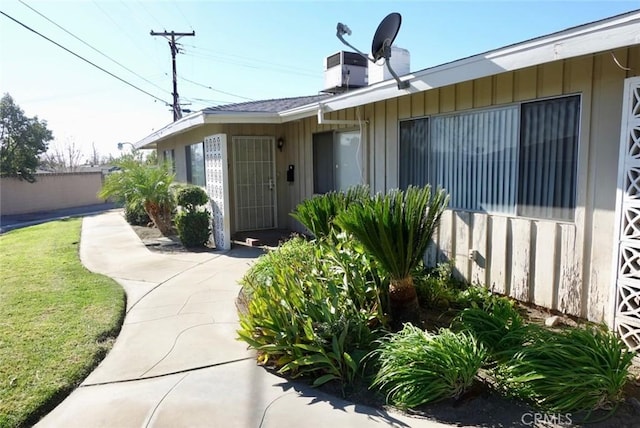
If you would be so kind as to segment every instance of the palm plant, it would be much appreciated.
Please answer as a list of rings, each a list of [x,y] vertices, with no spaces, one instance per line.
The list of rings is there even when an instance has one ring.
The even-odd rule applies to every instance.
[[[433,234],[448,203],[448,195],[442,188],[433,193],[431,186],[421,187],[410,186],[406,191],[393,190],[387,194],[379,194],[352,204],[344,211],[336,216],[334,222],[361,242],[364,248],[390,277],[389,293],[389,302],[392,321],[399,326],[405,322],[419,323],[419,303],[413,280],[412,273],[422,260]]]
[[[99,194],[101,198],[113,198],[128,205],[134,206],[138,204],[142,205],[152,221],[164,236],[172,233],[171,218],[174,203],[170,188],[174,178],[166,166],[162,165],[157,166],[145,165],[133,160],[126,160],[119,164],[121,170],[111,174],[107,177]]]
[[[299,204],[291,215],[310,231],[316,239],[324,239],[330,237],[334,229],[334,225],[333,220],[339,213],[343,211],[352,203],[364,200],[370,197],[369,187],[364,185],[360,185],[349,188],[346,192],[330,192],[322,195],[318,195],[304,201]]]

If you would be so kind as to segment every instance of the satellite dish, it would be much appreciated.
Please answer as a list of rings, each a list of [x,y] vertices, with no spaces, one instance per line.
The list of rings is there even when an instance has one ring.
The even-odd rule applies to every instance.
[[[373,56],[373,61],[376,62],[380,59],[383,58],[387,59],[387,51],[393,43],[400,29],[402,19],[400,13],[391,13],[384,18],[379,25],[375,33],[373,38],[371,51]],[[388,54],[390,58],[390,51]]]
[[[400,14],[395,12],[386,16],[380,23],[374,35],[372,43],[372,53],[373,59],[369,57],[358,49],[353,46],[344,39],[344,35],[351,35],[351,31],[348,26],[342,23],[337,23],[336,35],[342,43],[354,50],[362,56],[374,63],[383,57],[385,60],[385,65],[398,84],[398,89],[406,89],[410,87],[409,81],[401,81],[391,66],[389,60],[391,56],[391,46],[398,34],[402,19]]]

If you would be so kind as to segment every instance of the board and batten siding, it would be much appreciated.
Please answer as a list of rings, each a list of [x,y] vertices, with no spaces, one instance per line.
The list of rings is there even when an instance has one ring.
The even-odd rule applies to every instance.
[[[555,62],[377,102],[357,109],[328,113],[327,119],[365,119],[363,143],[365,180],[376,193],[398,187],[398,120],[501,105],[572,94],[581,94],[581,116],[576,210],[574,222],[562,222],[483,213],[448,210],[444,215],[431,247],[425,257],[430,265],[450,259],[455,265],[456,274],[472,282],[486,285],[496,292],[538,305],[595,321],[605,321],[613,305],[608,300],[611,282],[618,144],[624,79],[638,74],[640,69],[640,46]],[[353,126],[318,125],[315,117],[285,125],[288,140],[300,143],[286,159],[295,164],[301,184],[291,189],[290,208],[312,195],[312,133],[335,129],[358,129]],[[291,228],[299,227],[291,220]]]
[[[359,107],[325,114],[326,119],[362,121],[362,166],[365,183],[375,192],[383,192],[397,187],[399,182],[398,124],[401,120],[573,94],[581,94],[581,118],[576,208],[574,222],[561,222],[482,213],[447,210],[434,239],[436,244],[426,253],[426,261],[432,265],[445,260],[454,261],[457,274],[472,282],[484,284],[497,292],[539,305],[596,321],[606,320],[613,306],[610,299],[617,168],[623,86],[624,79],[640,73],[640,45],[626,49],[559,61],[381,101]],[[206,125],[170,138],[158,144],[158,151],[175,148],[178,181],[186,181],[184,145],[201,141],[208,135],[226,133],[230,141],[233,136],[271,136],[285,139],[284,151],[276,150],[278,226],[301,231],[301,226],[288,215],[303,200],[313,195],[313,133],[335,130],[357,130],[359,125],[319,125],[314,116],[280,125]],[[286,182],[287,165],[295,165],[295,182]],[[230,159],[230,180],[233,180],[233,160]]]
[[[173,149],[176,169],[176,182],[187,182],[185,147],[204,141],[205,137],[220,133],[226,134],[228,143],[229,179],[229,189],[234,189],[234,178],[232,136],[250,136],[273,137],[277,139],[285,136],[283,125],[263,124],[207,124],[173,136],[159,143],[157,149],[159,159],[162,159],[163,150]],[[289,223],[288,214],[291,209],[289,202],[291,192],[290,185],[286,181],[286,172],[287,160],[286,150],[280,151],[276,149],[276,179],[278,227],[287,227]],[[230,208],[231,232],[235,233],[235,197],[234,192],[230,191]]]

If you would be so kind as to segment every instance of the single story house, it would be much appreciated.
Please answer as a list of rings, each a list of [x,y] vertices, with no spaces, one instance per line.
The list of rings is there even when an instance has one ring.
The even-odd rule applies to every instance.
[[[452,260],[459,275],[517,299],[595,321],[606,321],[633,349],[640,349],[640,11],[634,11],[401,76],[410,86],[403,90],[391,79],[340,94],[252,102],[208,108],[170,124],[135,144],[139,148],[157,148],[159,157],[173,162],[177,179],[207,186],[216,214],[216,240],[220,246],[227,246],[230,232],[273,227],[301,228],[288,214],[306,197],[363,183],[377,193],[412,184],[442,186],[452,194],[449,210],[445,213],[427,261]]]

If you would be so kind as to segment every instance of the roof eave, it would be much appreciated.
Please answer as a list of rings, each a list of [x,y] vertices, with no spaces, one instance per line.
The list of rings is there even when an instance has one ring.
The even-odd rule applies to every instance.
[[[211,124],[243,124],[247,123],[268,124],[276,124],[283,123],[277,112],[214,112],[212,113],[205,113],[204,118],[204,123]]]
[[[318,109],[322,102],[322,101],[309,104],[280,112],[279,115],[280,118],[283,123],[290,122],[302,119],[316,115]]]
[[[633,45],[640,44],[640,11],[615,18],[567,30],[521,43],[434,67],[401,77],[410,82],[410,88],[403,90],[398,90],[395,80],[389,80],[344,94],[319,103],[325,113],[363,105],[472,80],[505,72],[513,71],[544,63],[586,55]]]
[[[410,94],[438,88],[510,71],[514,71],[541,64],[640,44],[640,10],[566,30],[427,69],[400,78],[410,82],[410,88],[402,90],[398,89],[395,80],[388,80],[327,99],[276,113],[244,112],[210,112],[184,118],[167,126],[136,143],[137,148],[153,147],[157,142],[201,124],[208,123],[230,124],[235,123],[278,124],[302,119],[316,115],[319,109],[324,112],[337,111],[369,104]]]
[[[206,122],[202,112],[198,112],[189,115],[175,122],[170,123],[161,129],[156,131],[134,144],[135,149],[148,149],[155,148],[158,142],[180,133],[185,132]]]
[[[272,124],[278,124],[283,122],[277,113],[245,112],[209,112],[202,111],[190,115],[168,125],[137,142],[133,145],[138,149],[150,149],[156,147],[157,143],[174,136],[185,132],[200,125],[207,124],[244,124],[249,123]]]

